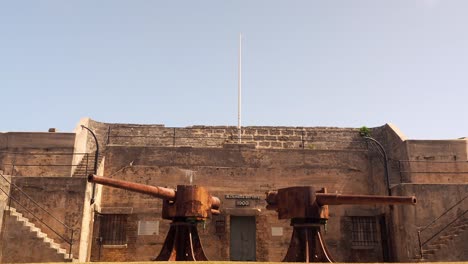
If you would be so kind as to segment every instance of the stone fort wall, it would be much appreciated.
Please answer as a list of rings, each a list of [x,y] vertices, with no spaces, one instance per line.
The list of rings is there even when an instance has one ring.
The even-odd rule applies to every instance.
[[[0,133],[0,169],[6,174],[14,176],[42,176],[46,177],[51,176],[71,176],[72,162],[74,154],[75,133],[48,133],[26,132],[9,132],[7,133]]]
[[[230,216],[243,215],[255,216],[257,233],[257,259],[279,261],[286,251],[291,231],[288,221],[278,221],[274,212],[264,210],[264,200],[253,201],[247,208],[236,207],[232,200],[224,199],[224,194],[255,195],[263,197],[265,191],[294,185],[311,185],[327,187],[331,192],[370,194],[386,194],[386,188],[381,154],[361,138],[357,128],[295,127],[245,127],[242,131],[242,144],[238,144],[237,128],[228,126],[197,126],[181,128],[173,128],[156,125],[111,124],[85,119],[83,124],[96,132],[100,146],[100,154],[106,158],[101,167],[105,176],[154,185],[174,187],[178,184],[188,184],[192,183],[208,186],[212,193],[223,198],[225,209],[219,218],[208,221],[200,233],[204,241],[209,241],[210,246],[205,248],[210,259],[217,260],[229,260],[229,240]],[[373,136],[382,142],[389,156],[391,186],[395,191],[401,183],[411,183],[420,186],[408,189],[404,194],[419,194],[427,200],[431,197],[424,188],[431,188],[433,194],[446,201],[452,189],[447,184],[466,186],[468,172],[467,161],[467,143],[466,139],[433,141],[409,140],[403,136],[391,124],[371,129]],[[161,221],[159,200],[146,196],[104,187],[98,206],[93,207],[103,214],[128,214],[128,244],[124,247],[99,247],[94,243],[92,261],[100,252],[101,260],[147,260],[158,253],[168,227],[167,221]],[[56,155],[76,152],[91,153],[96,150],[94,140],[87,131],[77,127],[76,133],[29,133],[0,133],[0,170],[5,170],[13,160],[29,164],[28,168],[33,168],[37,165],[79,164],[82,158],[77,156]],[[332,208],[326,241],[333,254],[338,260],[357,261],[381,261],[381,247],[362,249],[353,248],[350,234],[351,216],[374,216],[378,218],[387,211],[378,206],[364,208],[353,206],[338,206]],[[396,241],[412,240],[405,245],[394,248],[400,260],[411,260],[415,251],[414,234],[418,227],[441,214],[447,207],[431,207],[430,214],[420,214],[425,209],[411,207],[405,208],[404,214],[397,208],[394,220]],[[58,166],[47,166],[46,171],[37,169],[16,171],[15,177],[38,176],[24,181],[33,190],[44,190],[36,195],[48,192],[48,184],[55,182],[52,177],[71,177],[70,168],[63,170]],[[138,235],[138,223],[142,221],[159,221],[159,235]],[[53,199],[71,206],[81,206],[78,201],[84,197],[84,186],[80,186],[76,192],[65,188],[49,191],[73,192],[74,200]],[[76,226],[80,225],[79,214],[64,216]],[[224,222],[224,234],[217,231],[216,221]],[[272,227],[283,229],[282,236],[272,234]],[[43,204],[54,205],[43,196],[38,198]],[[95,242],[97,236],[95,232],[88,240]],[[27,153],[22,159],[16,152]]]
[[[175,188],[179,184],[194,184],[206,186],[212,194],[222,199],[222,215],[207,222],[200,231],[207,257],[212,260],[229,260],[229,241],[230,216],[256,216],[257,242],[257,261],[280,261],[285,254],[292,230],[288,220],[278,220],[275,212],[265,210],[264,196],[266,191],[296,185],[310,185],[329,188],[329,192],[373,194],[373,180],[369,172],[367,151],[347,150],[277,149],[253,149],[247,146],[241,146],[237,148],[205,148],[122,146],[111,145],[107,147],[104,176],[130,181]],[[100,207],[103,214],[123,214],[128,215],[127,229],[128,243],[126,247],[101,247],[95,244],[92,251],[101,253],[100,261],[145,261],[158,254],[169,227],[169,221],[161,220],[161,201],[148,196],[112,188],[103,187]],[[333,219],[328,222],[326,240],[337,260],[349,258],[343,253],[352,250],[340,230],[349,224],[348,216],[363,215],[379,216],[383,208],[372,206],[363,210],[355,206],[336,206],[331,210]],[[139,221],[159,221],[159,231],[157,235],[138,235],[138,225]],[[253,201],[247,206],[237,207],[233,200],[226,199],[225,194],[259,196],[260,200]],[[377,244],[375,248],[369,249],[368,260],[379,259],[380,250]],[[216,223],[218,219],[224,224],[222,233],[216,232]],[[283,235],[272,235],[272,227],[281,228]]]

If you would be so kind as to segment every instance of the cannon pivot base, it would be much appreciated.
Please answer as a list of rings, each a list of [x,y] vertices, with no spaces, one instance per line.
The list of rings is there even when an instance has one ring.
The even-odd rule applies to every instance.
[[[289,248],[283,262],[318,262],[333,263],[334,261],[329,252],[324,241],[320,230],[323,225],[322,221],[314,222],[316,221],[310,222],[310,219],[291,219],[291,226],[293,226],[293,232]]]
[[[167,235],[162,249],[159,255],[151,260],[158,261],[206,261],[208,260],[203,250],[199,237],[197,229],[197,222],[187,222],[183,220],[175,221],[171,223],[170,229]]]

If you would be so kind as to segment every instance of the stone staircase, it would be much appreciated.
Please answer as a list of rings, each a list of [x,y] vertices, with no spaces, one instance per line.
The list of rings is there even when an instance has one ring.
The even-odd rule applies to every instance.
[[[94,168],[95,153],[90,153],[83,157],[83,158],[77,167],[73,174],[73,177],[86,177],[91,173],[93,172]],[[103,158],[103,154],[99,152],[98,167],[101,162]]]
[[[17,263],[40,262],[78,262],[78,260],[73,258],[73,255],[69,255],[67,250],[63,248],[46,234],[43,232],[14,208],[10,207],[5,209],[5,226],[8,226],[4,236],[6,243],[3,243],[3,247],[2,249],[3,255],[1,260],[6,263]]]
[[[455,242],[453,241],[468,232],[468,218],[466,213],[465,215],[456,221],[449,227],[437,237],[431,241],[427,244],[423,246],[422,255],[422,259],[420,255],[416,257],[415,260],[420,261],[438,261],[437,255],[440,255],[441,253],[450,254],[450,252],[441,252],[444,251],[450,251],[450,244]],[[466,241],[461,241],[462,243],[466,243]]]

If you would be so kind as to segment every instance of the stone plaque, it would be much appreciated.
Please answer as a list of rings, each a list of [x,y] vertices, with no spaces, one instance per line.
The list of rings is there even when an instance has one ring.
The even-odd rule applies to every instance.
[[[283,227],[272,227],[271,232],[272,232],[272,236],[283,236]]]
[[[159,221],[138,221],[138,235],[159,235]]]

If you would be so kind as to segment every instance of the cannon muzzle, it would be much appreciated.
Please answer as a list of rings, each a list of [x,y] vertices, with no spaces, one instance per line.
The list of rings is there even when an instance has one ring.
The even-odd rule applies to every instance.
[[[316,193],[316,198],[317,204],[321,205],[334,205],[357,204],[416,204],[416,196],[388,196],[366,195],[347,195],[327,193]]]

